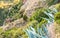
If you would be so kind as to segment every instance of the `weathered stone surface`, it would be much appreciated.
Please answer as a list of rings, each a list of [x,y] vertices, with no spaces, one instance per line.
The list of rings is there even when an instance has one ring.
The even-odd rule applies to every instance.
[[[60,38],[60,25],[56,23],[55,25],[54,23],[55,27],[55,35],[56,37],[54,38]]]
[[[17,27],[18,28],[22,26],[26,25],[27,22],[23,20],[23,18],[16,20],[15,21],[5,25],[1,28],[3,28],[3,30],[8,30],[14,27]]]
[[[20,11],[23,11],[24,10],[24,15],[26,15],[27,17],[30,18],[30,16],[32,15],[32,12],[34,12],[36,8],[40,8],[40,7],[47,7],[47,5],[45,0],[42,1],[42,0],[26,0],[26,2],[22,6]],[[7,30],[13,28],[13,27],[20,27],[20,26],[24,26],[27,22],[25,20],[23,20],[23,18],[15,20],[14,22],[9,23],[3,26],[3,30]],[[24,0],[25,1],[25,0]]]
[[[49,36],[48,34],[49,38],[55,38],[55,30],[54,23],[51,24],[47,26],[48,32]]]
[[[55,22],[53,23],[48,26],[47,27],[49,35],[49,38],[60,38],[60,31],[59,27],[60,29],[60,25]]]
[[[47,7],[46,0],[27,0],[24,5],[23,4],[20,11],[24,11],[24,14],[29,18],[32,14],[32,12],[34,12],[36,8],[45,7]]]

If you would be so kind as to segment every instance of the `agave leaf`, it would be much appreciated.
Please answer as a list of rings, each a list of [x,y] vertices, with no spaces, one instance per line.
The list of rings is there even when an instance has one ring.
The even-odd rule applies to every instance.
[[[58,11],[54,8],[54,10],[47,9],[47,10],[43,11],[44,14],[49,17],[48,18],[43,16],[40,16],[42,14],[38,15],[38,17],[37,17],[38,20],[41,20],[39,18],[49,21],[47,23],[46,22],[41,24],[41,27],[40,27],[39,23],[36,26],[37,29],[34,29],[33,27],[30,26],[28,30],[26,30],[28,35],[29,34],[28,36],[29,36],[29,38],[49,38],[49,36],[48,36],[49,34],[48,34],[48,30],[46,26],[47,26],[53,22],[54,22],[54,13],[56,13]],[[36,15],[34,17],[37,16]],[[40,17],[38,18],[38,17]],[[41,22],[40,22],[41,23]],[[45,24],[46,23],[46,24]],[[31,36],[32,35],[32,36]]]

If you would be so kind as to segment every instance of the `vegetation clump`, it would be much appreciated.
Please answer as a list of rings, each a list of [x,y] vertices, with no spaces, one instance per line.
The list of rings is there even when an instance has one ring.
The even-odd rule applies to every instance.
[[[55,7],[60,13],[60,3],[58,4],[56,4]]]
[[[50,18],[44,13],[45,9],[43,8],[39,9],[37,9],[32,15],[30,19],[31,20],[37,20],[38,22],[42,22],[40,21],[44,18]]]
[[[55,20],[59,25],[60,23],[60,12],[57,12],[55,15]]]
[[[51,6],[51,5],[56,4],[55,8],[51,10],[49,9],[49,7],[46,7],[46,8],[44,7],[45,4],[44,4],[44,1],[42,0],[43,3],[41,3],[41,6],[43,6],[43,7],[40,7],[40,5],[37,4],[35,4],[38,0],[35,1],[33,0],[33,2],[31,2],[31,3],[34,3],[31,6],[33,7],[28,6],[30,5],[30,1],[27,1],[27,2],[29,2],[29,3],[25,3],[26,2],[26,0],[24,0],[22,1],[22,0],[15,0],[13,1],[13,5],[10,6],[10,7],[6,8],[5,7],[3,8],[3,6],[2,7],[0,6],[0,25],[1,25],[1,27],[0,27],[0,38],[51,38],[48,36],[48,32],[49,30],[47,28],[47,26],[54,22],[54,18],[57,24],[60,24],[60,4],[56,4],[57,0],[56,1],[55,0],[47,0],[47,4],[48,4],[48,6]],[[23,3],[23,1],[24,1],[24,2],[27,6],[26,7],[27,9],[26,10],[27,12],[26,13],[29,13],[29,15],[26,15],[24,13],[25,10],[20,11],[21,10],[21,7],[23,5],[25,7]],[[31,17],[29,19],[28,17],[30,14],[31,13]],[[6,22],[6,26],[2,26]],[[28,11],[28,9],[31,9],[32,12],[30,12],[30,10]],[[34,6],[38,6],[36,7],[36,10]],[[59,11],[56,13],[57,10]],[[7,30],[5,30],[6,28]],[[55,9],[55,8],[57,8]],[[58,9],[56,10],[56,9]],[[11,0],[12,1],[12,0]],[[29,7],[29,8],[28,8]],[[34,12],[33,11],[34,11]],[[33,12],[33,13],[32,13]],[[21,19],[21,20],[20,19]],[[58,27],[57,27],[58,28]]]

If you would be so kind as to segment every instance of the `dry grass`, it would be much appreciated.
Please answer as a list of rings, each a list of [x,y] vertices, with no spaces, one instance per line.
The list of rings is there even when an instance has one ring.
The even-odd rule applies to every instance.
[[[0,8],[6,8],[12,5],[14,5],[18,3],[19,1],[20,0],[15,0],[11,3],[2,1],[0,1]]]

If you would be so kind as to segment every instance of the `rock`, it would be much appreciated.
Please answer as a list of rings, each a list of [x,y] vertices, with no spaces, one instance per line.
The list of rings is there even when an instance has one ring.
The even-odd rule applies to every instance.
[[[29,18],[30,18],[32,14],[35,10],[37,8],[43,7],[47,7],[46,0],[27,0],[24,5],[23,4],[20,10],[20,11],[24,11],[24,15],[25,15]]]
[[[17,27],[23,26],[27,23],[26,22],[22,17],[21,19],[19,19],[13,22],[13,24]]]
[[[51,24],[47,26],[48,32],[49,36],[48,34],[49,38],[55,38],[55,30],[54,23]]]
[[[27,0],[22,0],[23,1],[23,5]]]
[[[20,27],[26,25],[27,22],[23,20],[23,18],[16,20],[15,21],[5,25],[1,28],[3,28],[3,30],[7,30],[11,29],[15,27],[19,28]]]
[[[54,38],[60,38],[60,24],[55,23],[54,25],[55,27],[55,35],[56,37]]]
[[[58,3],[60,3],[60,0],[58,0]]]
[[[59,27],[60,29],[60,25],[55,22],[53,23],[48,26],[47,27],[49,35],[49,38],[60,38],[60,31]]]

